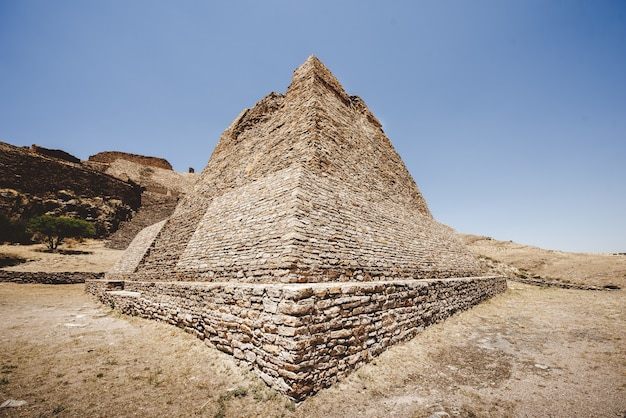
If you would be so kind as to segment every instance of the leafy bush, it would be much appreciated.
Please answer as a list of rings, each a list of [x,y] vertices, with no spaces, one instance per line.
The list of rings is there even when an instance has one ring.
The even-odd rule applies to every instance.
[[[27,230],[35,235],[35,239],[46,244],[50,250],[56,250],[65,238],[81,238],[95,235],[95,229],[93,225],[83,220],[66,217],[55,217],[46,215],[42,215],[31,219],[27,225]]]

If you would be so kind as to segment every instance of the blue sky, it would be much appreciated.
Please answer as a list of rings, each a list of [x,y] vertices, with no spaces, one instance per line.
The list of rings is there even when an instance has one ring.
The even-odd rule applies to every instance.
[[[271,91],[285,92],[293,72],[311,53],[323,60],[349,93],[361,96],[379,120],[422,191],[436,219],[460,231],[560,250],[586,252],[626,252],[626,1],[487,0],[377,1],[228,1],[90,0],[68,1],[0,0],[0,142],[63,149],[83,159],[102,150],[115,150],[167,158],[178,171],[204,168],[220,135],[242,109],[250,107]]]

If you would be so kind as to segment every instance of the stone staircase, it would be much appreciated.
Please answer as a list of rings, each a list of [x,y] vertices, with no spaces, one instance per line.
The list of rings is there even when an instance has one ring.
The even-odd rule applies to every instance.
[[[145,227],[152,225],[165,219],[173,213],[178,201],[178,197],[163,195],[163,194],[144,191],[141,197],[141,207],[131,220],[126,222],[122,223],[119,229],[109,237],[106,247],[114,249],[126,249],[135,236]]]

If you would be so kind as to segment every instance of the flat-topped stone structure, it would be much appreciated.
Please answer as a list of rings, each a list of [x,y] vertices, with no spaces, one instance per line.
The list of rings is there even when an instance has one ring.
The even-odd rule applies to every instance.
[[[434,220],[416,184],[378,122],[359,97],[347,95],[337,80],[317,58],[311,57],[295,71],[286,95],[270,94],[252,108],[241,113],[222,136],[194,189],[181,202],[144,252],[140,262],[131,268],[117,269],[110,273],[134,279],[257,282],[284,282],[359,281],[471,276],[480,274],[479,265],[450,229]]]
[[[318,59],[312,56],[295,71],[286,95],[271,93],[252,108],[243,111],[223,134],[194,189],[182,198],[171,217],[140,232],[113,269],[101,280],[88,281],[87,290],[124,312],[164,320],[185,328],[249,365],[271,386],[298,400],[336,381],[392,344],[415,335],[421,328],[505,290],[504,278],[483,278],[477,261],[450,228],[435,221],[414,181],[377,120],[359,97],[347,95],[338,81]]]

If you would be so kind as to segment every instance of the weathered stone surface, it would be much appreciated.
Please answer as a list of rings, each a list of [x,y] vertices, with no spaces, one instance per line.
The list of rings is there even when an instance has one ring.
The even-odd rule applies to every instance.
[[[85,283],[86,280],[95,280],[104,278],[104,273],[82,272],[28,272],[4,270],[0,270],[0,282],[29,283],[52,284],[70,284]]]
[[[102,303],[113,306],[123,313],[161,320],[188,330],[218,349],[232,354],[243,363],[251,365],[267,384],[296,399],[300,399],[331,384],[394,344],[413,337],[425,327],[442,320],[458,311],[466,309],[506,289],[506,279],[493,277],[428,280],[395,280],[383,282],[356,283],[308,283],[290,286],[287,292],[281,284],[234,284],[198,282],[147,282],[127,281],[122,284],[105,280],[87,280],[86,290],[96,295]],[[251,300],[260,293],[257,301],[243,308],[235,304],[238,299]],[[327,306],[336,306],[351,305],[353,309],[337,309],[330,312]],[[347,292],[323,292],[330,286],[342,288]],[[297,299],[299,294],[311,294],[304,305]],[[291,308],[282,310],[265,309],[269,305]],[[261,318],[258,324],[251,324],[248,318]]]
[[[112,163],[116,160],[120,159],[138,163],[145,166],[151,166],[168,170],[173,170],[171,164],[166,160],[162,158],[138,155],[129,153],[114,151],[104,151],[88,157],[88,161],[103,163]]]
[[[117,231],[111,237],[106,247],[125,250],[140,230],[170,217],[178,202],[179,197],[187,193],[200,176],[196,174],[177,172],[173,171],[170,164],[164,159],[153,157],[148,157],[120,152],[103,152],[90,157],[90,159],[83,164],[89,167],[120,179],[138,184],[143,190],[140,209],[130,220],[122,223]]]
[[[132,241],[143,229],[167,219],[173,212],[178,201],[177,197],[144,191],[141,198],[141,206],[130,221],[126,221],[122,223],[117,231],[109,237],[105,247],[116,249],[126,249]]]
[[[286,95],[272,93],[239,116],[223,134],[193,191],[183,198],[135,272],[135,279],[298,283],[334,281],[371,281],[419,278],[474,276],[480,274],[479,264],[450,229],[434,220],[417,186],[376,119],[358,97],[347,95],[337,80],[317,58],[311,57],[295,71]]]
[[[183,197],[170,218],[143,230],[104,280],[87,281],[86,290],[125,313],[161,320],[183,328],[249,366],[269,385],[298,400],[333,383],[394,344],[412,337],[425,327],[507,289],[504,277],[480,277],[480,265],[449,228],[435,221],[410,174],[376,120],[360,98],[346,95],[338,81],[317,58],[311,57],[295,71],[286,95],[273,93],[240,114],[223,135],[193,191]]]

